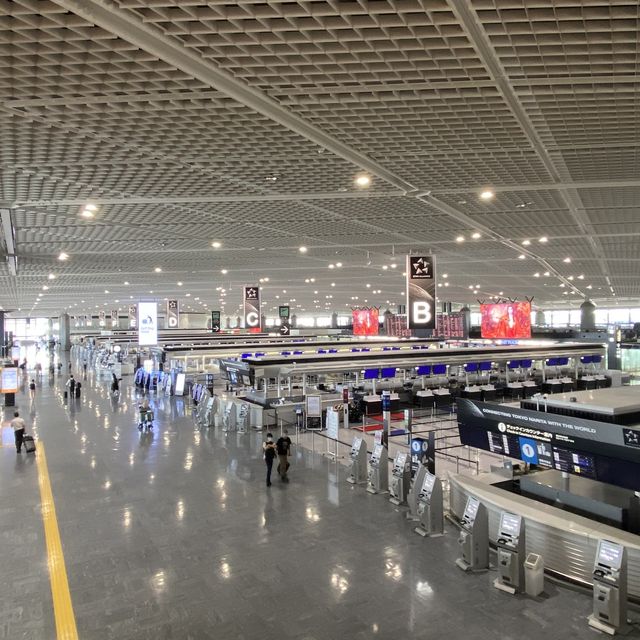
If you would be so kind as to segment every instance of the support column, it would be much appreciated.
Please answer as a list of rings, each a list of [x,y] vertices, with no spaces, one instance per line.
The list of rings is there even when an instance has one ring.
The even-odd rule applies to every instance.
[[[465,305],[461,309],[460,311],[462,315],[463,325],[463,338],[466,339],[469,337],[471,325],[471,312],[469,307]]]
[[[65,351],[69,351],[71,346],[70,333],[70,316],[66,313],[62,313],[59,317],[59,324],[60,342],[61,350]]]
[[[5,332],[5,313],[2,309],[0,312],[0,354],[3,358],[7,356],[7,348]]]
[[[596,326],[595,321],[595,314],[596,306],[591,300],[585,300],[580,307],[580,331],[594,331]]]

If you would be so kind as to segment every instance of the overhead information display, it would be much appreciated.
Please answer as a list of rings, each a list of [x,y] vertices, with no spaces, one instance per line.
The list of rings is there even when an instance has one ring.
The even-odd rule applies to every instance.
[[[485,403],[468,399],[458,399],[458,420],[460,439],[462,444],[524,461],[537,466],[574,474],[634,490],[640,490],[640,449],[629,436],[629,428],[619,425],[489,403]]]

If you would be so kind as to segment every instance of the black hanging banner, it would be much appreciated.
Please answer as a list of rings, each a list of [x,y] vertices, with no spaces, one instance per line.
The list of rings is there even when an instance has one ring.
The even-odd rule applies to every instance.
[[[212,333],[219,333],[221,330],[221,311],[211,311],[211,329]]]
[[[435,256],[416,256],[408,255],[406,259],[406,292],[408,329],[435,329],[436,318],[435,303],[435,289],[436,285],[435,274]]]
[[[179,326],[179,301],[174,299],[167,301],[166,318],[166,328],[173,329],[177,329]]]
[[[259,331],[261,327],[260,290],[259,286],[244,286],[244,316],[245,328]]]

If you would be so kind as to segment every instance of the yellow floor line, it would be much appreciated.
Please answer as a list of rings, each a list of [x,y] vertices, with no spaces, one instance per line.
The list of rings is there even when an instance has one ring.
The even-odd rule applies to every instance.
[[[77,640],[78,636],[67,576],[66,568],[60,536],[46,458],[45,448],[42,442],[38,440],[36,457],[41,501],[42,516],[45,533],[50,581],[57,635],[57,640]]]

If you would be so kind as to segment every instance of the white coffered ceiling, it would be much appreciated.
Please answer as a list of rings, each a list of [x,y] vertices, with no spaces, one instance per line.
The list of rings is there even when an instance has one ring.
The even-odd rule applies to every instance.
[[[351,305],[402,303],[404,254],[430,252],[438,256],[440,299],[466,303],[493,295],[532,296],[541,307],[579,302],[588,295],[599,304],[640,303],[640,144],[639,3],[635,0],[359,0],[256,1],[152,0],[0,0],[0,204],[11,209],[16,232],[17,277],[0,263],[0,305],[36,314],[79,313],[126,304],[132,299],[178,297],[196,310],[221,308],[234,315],[243,283],[263,282],[266,308],[292,300],[293,309],[346,311]],[[80,216],[85,203],[98,205],[93,219]],[[372,186],[358,189],[353,179],[365,172]],[[488,187],[496,192],[489,202],[478,197]]]

